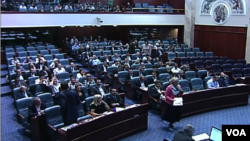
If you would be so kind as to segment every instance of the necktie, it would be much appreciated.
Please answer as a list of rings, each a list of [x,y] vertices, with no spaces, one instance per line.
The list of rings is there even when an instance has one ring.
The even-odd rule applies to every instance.
[[[114,100],[117,101],[116,96],[113,96]]]
[[[19,81],[17,84],[18,87],[21,87],[21,85]]]
[[[74,71],[74,68],[72,66],[72,71]]]

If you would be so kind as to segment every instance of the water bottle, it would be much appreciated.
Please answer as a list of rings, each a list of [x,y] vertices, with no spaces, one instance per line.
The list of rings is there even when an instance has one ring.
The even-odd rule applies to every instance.
[[[116,112],[116,108],[114,106],[113,111]]]

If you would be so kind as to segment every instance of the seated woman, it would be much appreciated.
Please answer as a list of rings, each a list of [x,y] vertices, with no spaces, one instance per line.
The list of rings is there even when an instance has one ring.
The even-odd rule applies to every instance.
[[[82,90],[81,91],[81,86],[83,85],[78,85],[78,83],[75,87],[75,90],[77,93],[81,102],[84,103],[85,103],[85,98],[86,98]]]
[[[76,79],[78,82],[80,78],[85,76],[85,73],[83,69],[80,69],[79,72],[76,77]]]
[[[102,100],[102,96],[100,95],[95,95],[93,99],[93,101],[90,105],[91,112],[97,115],[99,115],[107,111],[109,111],[110,108],[109,107],[107,103]]]

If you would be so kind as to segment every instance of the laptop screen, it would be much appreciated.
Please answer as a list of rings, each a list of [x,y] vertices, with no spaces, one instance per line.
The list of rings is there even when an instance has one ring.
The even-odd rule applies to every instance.
[[[210,140],[213,141],[222,141],[222,131],[214,127],[212,127],[210,135]]]

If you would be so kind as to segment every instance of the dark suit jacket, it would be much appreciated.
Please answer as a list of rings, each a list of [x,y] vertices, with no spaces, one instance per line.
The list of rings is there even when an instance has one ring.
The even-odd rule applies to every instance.
[[[25,97],[20,91],[18,94],[17,92],[16,99],[26,98]],[[32,97],[32,94],[28,91],[26,91],[26,92],[28,96],[28,97]]]
[[[107,104],[112,108],[113,108],[112,105],[114,103],[119,103],[119,106],[115,106],[118,107],[124,107],[124,104],[122,99],[119,95],[118,93],[116,96],[116,99],[114,99],[112,95],[108,95],[107,98]]]
[[[100,61],[102,62],[106,61],[106,58],[104,57],[102,57]],[[108,57],[109,61],[112,61],[112,58],[110,56]]]
[[[134,60],[136,60],[138,56],[137,55],[132,58]],[[142,56],[139,56],[140,59],[142,59]]]
[[[61,94],[59,96],[59,102],[60,104],[62,117],[65,125],[69,125],[77,122],[78,114],[78,105],[82,103],[81,102],[77,93],[74,91],[64,90],[66,91],[61,92]]]
[[[159,58],[161,57],[159,52],[160,51],[156,50],[156,57],[160,57]],[[162,55],[163,54],[163,50],[161,50]]]
[[[72,69],[69,65],[69,67],[66,67],[66,71],[70,74],[72,73]],[[74,67],[74,70],[77,70],[77,67]]]
[[[221,77],[219,77],[218,82],[220,87],[227,87],[225,81],[225,79]],[[233,85],[233,84],[229,77],[227,75],[226,77],[227,82],[228,80],[229,85]]]
[[[99,73],[99,75],[104,75],[104,68],[103,64],[100,68]],[[106,66],[106,70],[107,72],[107,68]]]
[[[151,77],[147,80],[148,84],[154,84],[154,81],[152,77]],[[159,80],[159,77],[156,77],[157,80]]]
[[[155,87],[153,87],[150,92],[151,96],[155,99],[158,100],[160,97],[161,93],[159,93]]]
[[[33,77],[31,76],[31,72],[27,72],[26,77],[27,81],[29,77]],[[39,75],[35,72],[34,71],[35,76],[37,76]]]
[[[13,89],[19,87],[17,83],[16,82],[12,82],[11,85],[11,89]],[[20,80],[20,85],[23,86],[27,87],[28,90],[29,88],[29,87],[25,82],[21,81]]]
[[[126,81],[131,81],[130,75],[129,72],[126,76]],[[133,72],[132,76],[135,77],[136,77],[140,75],[136,72]]]
[[[136,80],[138,81],[135,81],[134,85],[134,89],[137,90],[141,90],[140,87],[141,87],[141,83],[140,80]],[[148,87],[148,84],[146,80],[144,80],[144,83],[145,87]]]
[[[33,117],[38,115],[38,113],[35,105],[33,103],[30,107],[29,105],[29,117]],[[41,103],[40,110],[45,110],[47,108],[45,104],[43,103]]]
[[[193,137],[190,137],[187,133],[183,131],[181,131],[177,132],[174,136],[174,137],[172,141],[193,141],[195,140],[191,138]]]
[[[88,58],[86,53],[85,52],[83,59],[84,57],[84,60]],[[90,56],[89,54],[89,58],[90,60]]]
[[[129,45],[129,49],[128,50],[129,54],[134,54],[135,52],[135,45],[136,44],[132,43],[130,44]]]
[[[38,63],[34,66],[36,66],[36,69],[40,70],[40,64]],[[45,66],[45,64],[44,64],[41,66]]]
[[[91,96],[94,96],[96,94],[101,94],[101,93],[96,85],[90,88],[90,92]],[[103,85],[102,87],[102,88],[105,94],[109,92],[107,90]]]
[[[143,76],[146,76],[145,72],[141,72]],[[138,73],[138,76],[140,76],[140,70]]]

